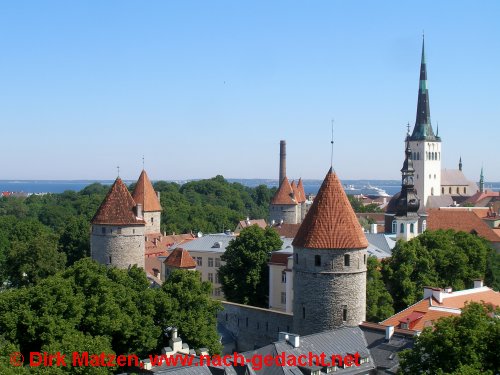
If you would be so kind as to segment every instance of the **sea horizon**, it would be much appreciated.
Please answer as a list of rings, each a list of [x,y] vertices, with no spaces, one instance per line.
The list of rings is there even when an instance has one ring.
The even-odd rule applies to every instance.
[[[111,185],[115,180],[86,179],[70,180],[30,180],[14,179],[12,180],[0,180],[0,192],[35,194],[52,193],[61,193],[65,191],[75,191],[77,192],[94,183],[99,183],[105,185]],[[400,191],[401,184],[400,180],[356,179],[347,179],[342,181],[348,194],[368,194],[375,188],[382,189],[389,195],[393,195]],[[275,187],[279,184],[277,179],[254,178],[227,178],[226,180],[231,183],[236,182],[248,187],[254,187],[263,184],[269,187]],[[321,185],[322,180],[318,179],[303,179],[304,189],[307,194],[315,194]],[[201,178],[195,178],[191,179],[185,179],[153,180],[153,183],[159,181],[174,182],[181,185],[188,182],[202,180]],[[500,182],[485,182],[485,188],[489,190],[500,191]],[[137,180],[131,180],[123,179],[126,184],[134,183]]]

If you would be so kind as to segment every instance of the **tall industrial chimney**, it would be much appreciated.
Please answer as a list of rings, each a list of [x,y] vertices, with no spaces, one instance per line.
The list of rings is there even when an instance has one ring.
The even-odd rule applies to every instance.
[[[280,158],[279,179],[279,187],[286,176],[286,141],[281,139],[280,144]]]

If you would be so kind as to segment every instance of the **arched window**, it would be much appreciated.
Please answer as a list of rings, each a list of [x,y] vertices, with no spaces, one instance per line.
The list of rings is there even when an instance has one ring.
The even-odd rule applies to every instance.
[[[434,187],[432,187],[431,190],[431,194],[433,197],[434,193]]]
[[[400,226],[400,233],[404,233],[404,223],[401,223]]]
[[[457,194],[459,194],[459,187],[457,187],[456,190]]]
[[[449,194],[452,194],[452,189],[453,188],[449,187]]]
[[[463,193],[466,194],[466,187],[463,188]]]
[[[442,193],[440,193],[444,195],[444,187],[442,187]]]
[[[414,223],[411,223],[410,226],[410,233],[414,233]]]
[[[349,265],[350,267],[350,256],[349,254],[345,254],[344,257],[344,266],[348,267]]]
[[[420,160],[420,156],[418,151],[417,154],[417,160]]]
[[[393,220],[392,223],[392,233],[396,233],[397,229],[397,224],[396,220]]]

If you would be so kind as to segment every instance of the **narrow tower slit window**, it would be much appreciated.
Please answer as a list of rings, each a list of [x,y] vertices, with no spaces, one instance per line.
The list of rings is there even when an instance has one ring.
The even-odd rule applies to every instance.
[[[344,266],[348,267],[349,265],[350,267],[350,254],[345,254],[344,257]]]
[[[346,322],[347,320],[347,305],[343,305],[342,308],[342,316],[343,322]]]
[[[321,267],[321,256],[319,255],[315,255],[315,266],[319,267],[320,265]]]

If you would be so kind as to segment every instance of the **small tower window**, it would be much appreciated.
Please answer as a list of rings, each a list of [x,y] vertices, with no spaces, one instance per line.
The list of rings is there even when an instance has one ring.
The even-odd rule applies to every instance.
[[[105,227],[101,227],[101,231],[103,235],[104,234],[106,233],[106,228]]]
[[[122,229],[123,228],[119,227],[117,229],[117,234],[122,234]]]
[[[111,256],[108,256],[108,264],[111,264],[112,260]]]
[[[305,319],[306,315],[305,307],[303,305],[302,310],[302,318]]]
[[[151,217],[151,224],[155,223],[154,222],[154,217]]]
[[[350,254],[345,254],[344,257],[344,266],[348,267],[349,265],[350,267]]]
[[[297,252],[295,255],[295,262],[298,266],[299,262],[299,258]]]
[[[366,253],[365,255],[364,253],[364,263],[366,266],[367,257]]]
[[[411,223],[410,226],[410,233],[414,233],[414,223]]]
[[[444,187],[442,187],[442,192],[441,192],[444,196],[445,191],[444,193]]]
[[[342,316],[343,322],[346,322],[347,320],[347,305],[343,305],[342,308]]]
[[[315,266],[319,267],[320,265],[321,267],[321,256],[319,255],[315,255]]]
[[[392,233],[396,233],[397,231],[397,224],[396,220],[393,220],[392,223]]]
[[[463,193],[466,194],[466,187],[463,188]]]
[[[404,223],[401,223],[400,226],[400,233],[404,233]]]

